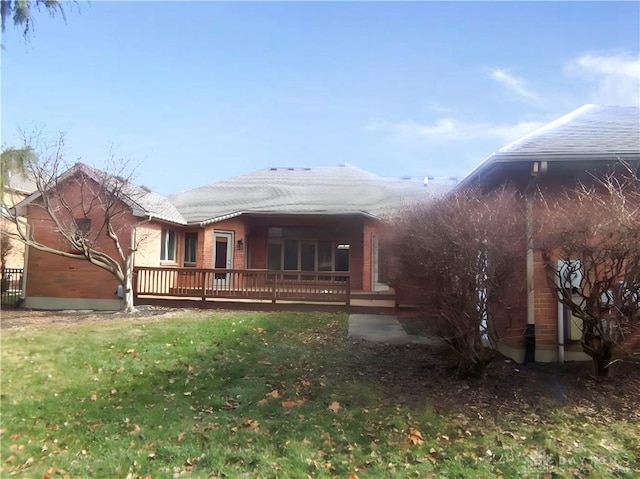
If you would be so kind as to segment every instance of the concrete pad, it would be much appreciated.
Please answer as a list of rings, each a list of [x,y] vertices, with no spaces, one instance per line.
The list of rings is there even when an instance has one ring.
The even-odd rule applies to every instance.
[[[406,342],[407,335],[395,316],[367,314],[352,314],[349,318],[349,328],[348,337],[364,339],[375,342],[402,343]]]
[[[348,337],[356,338],[374,342],[380,342],[394,344],[426,344],[435,346],[439,346],[443,344],[440,339],[413,335],[408,335],[395,316],[375,314],[353,314],[349,316]]]

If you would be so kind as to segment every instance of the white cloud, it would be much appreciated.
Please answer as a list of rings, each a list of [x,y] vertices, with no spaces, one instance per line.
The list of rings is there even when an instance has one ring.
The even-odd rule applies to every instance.
[[[530,103],[538,104],[541,103],[541,96],[528,87],[524,79],[511,74],[501,69],[497,69],[491,72],[490,77],[503,85],[522,99]]]
[[[640,106],[640,56],[634,56],[628,53],[620,53],[611,55],[583,55],[569,62],[565,71],[570,75],[587,81],[591,88],[589,101],[595,103],[626,106],[633,105]]]
[[[402,122],[374,122],[365,127],[365,131],[379,131],[392,133],[403,139],[412,140],[426,140],[432,142],[463,141],[482,139],[496,139],[506,142],[510,142],[522,137],[543,126],[545,122],[523,121],[511,124],[505,123],[468,122],[448,117],[439,119],[432,123]]]

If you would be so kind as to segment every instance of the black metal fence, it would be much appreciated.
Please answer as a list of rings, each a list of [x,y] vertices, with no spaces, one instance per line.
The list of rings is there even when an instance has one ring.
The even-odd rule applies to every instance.
[[[22,297],[23,277],[24,270],[20,268],[4,268],[1,272],[0,293],[1,291],[1,305],[5,306],[10,305],[14,305],[18,303]]]

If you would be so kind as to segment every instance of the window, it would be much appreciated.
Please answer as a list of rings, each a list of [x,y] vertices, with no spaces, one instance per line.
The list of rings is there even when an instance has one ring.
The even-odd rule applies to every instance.
[[[161,235],[161,261],[176,261],[176,256],[175,254],[176,250],[176,231],[165,228],[163,228]]]
[[[267,268],[270,270],[282,270],[282,242],[268,242],[267,259]]]
[[[198,233],[185,233],[184,259],[184,266],[196,266],[197,256],[197,247]]]
[[[267,246],[267,269],[274,270],[299,271],[316,271],[320,272],[327,271],[349,271],[350,244],[328,240],[270,239]]]
[[[86,237],[88,236],[91,230],[91,219],[87,218],[75,218],[75,221],[77,230],[77,234],[82,235],[80,236]]]

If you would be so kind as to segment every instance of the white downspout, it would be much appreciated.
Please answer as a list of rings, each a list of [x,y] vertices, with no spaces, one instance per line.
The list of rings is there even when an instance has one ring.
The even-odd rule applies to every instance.
[[[25,241],[24,246],[23,271],[22,284],[22,291],[21,298],[23,301],[26,299],[27,277],[29,254],[29,245]],[[30,226],[27,222],[25,234],[26,233],[26,238],[30,238]]]
[[[558,362],[562,364],[565,359],[564,336],[565,335],[564,328],[564,308],[561,302],[558,300],[557,311],[557,316],[558,346]]]
[[[527,212],[527,245],[526,268],[527,300],[527,324],[535,324],[535,312],[534,277],[534,260],[533,237],[533,205],[533,201],[529,196],[526,200]]]

